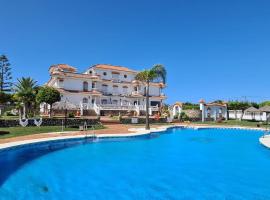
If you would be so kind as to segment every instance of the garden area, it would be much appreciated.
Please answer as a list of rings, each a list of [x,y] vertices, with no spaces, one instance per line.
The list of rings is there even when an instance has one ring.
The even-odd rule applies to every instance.
[[[62,132],[62,127],[60,126],[48,126],[36,127],[32,127],[28,126],[30,127],[4,127],[6,128],[1,127],[0,130],[0,139],[4,138],[8,138],[12,137],[28,135],[33,134],[45,133],[54,132]],[[64,128],[63,132],[70,131],[78,131],[78,128],[66,127],[68,128]]]

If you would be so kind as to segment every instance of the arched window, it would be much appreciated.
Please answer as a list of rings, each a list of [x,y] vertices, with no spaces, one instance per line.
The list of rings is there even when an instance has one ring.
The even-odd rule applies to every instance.
[[[84,81],[83,84],[83,91],[88,91],[88,82]]]
[[[87,98],[83,98],[83,103],[88,103],[88,99]]]

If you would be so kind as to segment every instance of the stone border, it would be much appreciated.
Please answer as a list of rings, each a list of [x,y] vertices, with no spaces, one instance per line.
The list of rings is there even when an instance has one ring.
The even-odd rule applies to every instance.
[[[259,140],[260,144],[267,148],[270,148],[270,133],[268,130],[268,134],[265,135],[259,138]]]
[[[65,132],[65,136],[43,138],[26,140],[11,142],[0,144],[0,150],[1,150],[12,147],[36,143],[43,142],[55,141],[59,140],[59,141],[67,139],[76,139],[81,138],[81,139],[89,137],[102,138],[106,138],[131,137],[145,135],[156,132],[161,132],[165,131],[169,128],[179,127],[186,128],[191,128],[196,130],[203,129],[215,129],[213,128],[222,129],[235,129],[250,130],[254,130],[265,131],[265,129],[263,128],[242,127],[228,126],[224,126],[204,125],[170,125],[166,126],[161,126],[157,128],[151,128],[150,130],[146,130],[143,128],[131,128],[127,130],[132,131],[135,133],[130,133],[108,134],[83,134],[71,136],[66,136],[69,132]],[[63,133],[61,132],[54,132],[52,133],[46,133],[48,134]],[[270,147],[270,134],[269,136],[269,149]]]
[[[110,138],[115,137],[113,138],[122,137],[130,137],[144,135],[149,134],[153,132],[160,132],[168,130],[166,129],[175,126],[162,126],[164,127],[152,128],[150,129],[152,130],[144,130],[141,128],[132,128],[128,130],[130,131],[134,131],[134,133],[129,133],[109,134],[82,134],[78,135],[68,136],[68,132],[64,132],[65,136],[51,137],[35,139],[25,140],[13,142],[4,143],[0,144],[0,150],[6,149],[7,148],[30,144],[32,144],[42,142],[56,141],[59,140],[59,141],[67,139],[89,138],[93,137],[98,138]],[[57,133],[61,134],[63,132],[54,132],[52,133],[46,133],[49,134],[53,134]]]

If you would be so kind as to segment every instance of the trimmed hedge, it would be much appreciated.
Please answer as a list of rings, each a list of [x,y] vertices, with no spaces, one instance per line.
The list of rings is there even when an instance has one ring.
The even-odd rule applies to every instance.
[[[149,121],[151,123],[166,123],[167,121],[167,119],[165,118],[159,118],[158,120],[156,119],[150,118]],[[120,122],[123,124],[132,124],[131,122],[131,118],[123,118],[119,120],[121,121]],[[138,118],[138,124],[145,124],[146,120],[145,118]]]
[[[72,118],[68,118],[66,122],[67,125],[70,126],[77,126],[84,125],[85,121],[87,124],[88,125],[92,125],[97,124],[99,123],[99,119],[82,119]],[[43,117],[41,126],[61,126],[63,121],[66,119],[56,118],[58,119],[52,118],[44,118]],[[0,119],[0,127],[11,127],[22,126],[19,124],[19,120],[6,120]],[[34,119],[29,119],[28,121],[28,125],[26,126],[36,126],[34,123]]]
[[[0,131],[0,135],[3,135],[11,133],[8,131]]]

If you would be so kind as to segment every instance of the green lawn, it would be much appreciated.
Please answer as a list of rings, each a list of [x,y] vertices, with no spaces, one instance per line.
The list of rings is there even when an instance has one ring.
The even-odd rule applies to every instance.
[[[26,135],[42,133],[56,132],[60,132],[62,131],[62,127],[60,126],[41,126],[40,128],[35,126],[36,127],[14,127],[4,128],[0,128],[0,131],[7,131],[11,132],[9,134],[1,135],[0,134],[0,139],[13,137]],[[63,129],[65,130],[63,131],[77,131],[80,129],[76,128],[72,128],[68,127]],[[105,128],[101,125],[98,125],[94,126],[94,128],[95,130]],[[89,130],[91,130],[90,128]]]
[[[220,123],[212,121],[210,122],[193,122],[191,123],[198,124],[202,124],[213,125],[217,125],[234,126],[244,126],[253,127],[257,127],[257,126],[259,123],[261,127],[265,127],[269,128],[270,126],[270,125],[267,125],[264,121],[264,123],[252,121],[241,120],[243,121],[235,120],[227,120],[229,121],[224,121]]]

